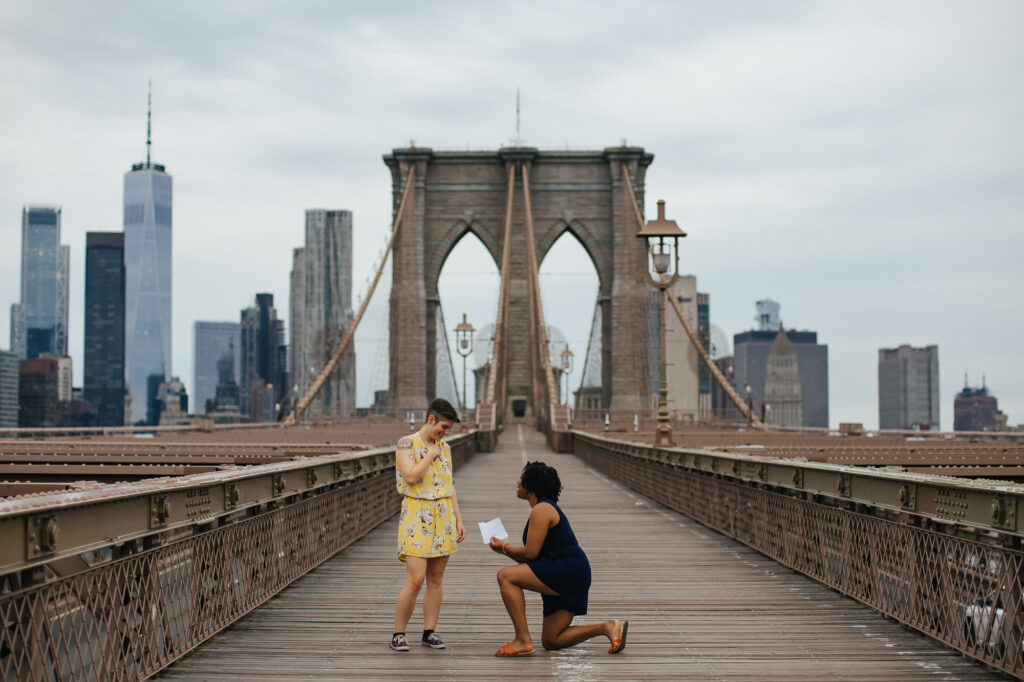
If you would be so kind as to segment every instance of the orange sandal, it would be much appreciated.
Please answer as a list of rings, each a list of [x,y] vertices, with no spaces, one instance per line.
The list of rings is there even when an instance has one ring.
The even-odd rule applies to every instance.
[[[522,656],[530,655],[535,653],[535,648],[531,647],[528,649],[520,650],[516,650],[509,644],[505,644],[500,649],[495,652],[495,656],[501,657]]]
[[[608,651],[611,654],[616,654],[622,651],[626,645],[626,639],[628,628],[628,621],[623,622],[620,622],[619,635],[620,636],[611,638],[611,645]]]

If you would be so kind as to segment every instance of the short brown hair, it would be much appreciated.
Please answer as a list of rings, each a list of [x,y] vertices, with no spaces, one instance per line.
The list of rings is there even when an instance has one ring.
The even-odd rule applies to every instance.
[[[447,399],[440,398],[436,398],[429,405],[425,418],[425,423],[431,415],[435,415],[435,421],[446,420],[456,423],[460,423],[460,419],[456,410]]]

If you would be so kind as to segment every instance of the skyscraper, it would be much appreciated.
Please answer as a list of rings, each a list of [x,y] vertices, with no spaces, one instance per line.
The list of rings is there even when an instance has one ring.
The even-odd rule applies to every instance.
[[[301,348],[292,349],[296,372],[291,381],[298,385],[300,397],[306,393],[333,353],[352,320],[352,213],[346,210],[309,209],[306,213],[305,244],[302,267],[305,282],[302,293]],[[308,415],[348,416],[355,412],[355,345],[350,345],[345,355],[308,410]]]
[[[0,350],[0,428],[13,428],[18,426],[19,378],[19,363],[17,354],[13,351]]]
[[[69,247],[61,244],[61,208],[53,206],[27,206],[23,208],[22,221],[21,281],[20,302],[11,306],[11,349],[17,353],[20,359],[35,358],[43,354],[54,356],[67,356]]]
[[[940,424],[939,415],[939,385],[938,352],[936,344],[917,349],[905,344],[893,349],[878,349],[879,429],[938,429]]]
[[[301,362],[300,351],[304,346],[302,325],[305,305],[305,248],[294,248],[293,253],[293,263],[290,275],[289,338],[288,366],[289,384],[287,388],[289,392],[295,387],[301,372]],[[290,401],[297,398],[292,395],[288,395]]]
[[[666,340],[666,372],[668,392],[668,409],[673,419],[690,419],[707,418],[710,408],[710,375],[706,366],[679,320],[672,306],[668,305],[665,310]],[[696,276],[684,274],[667,292],[667,296],[674,297],[706,349],[709,347],[709,295],[697,292]],[[657,327],[649,336],[653,375],[660,383],[660,333]],[[660,302],[652,311],[656,320],[656,325],[660,325]],[[656,408],[658,396],[656,390],[652,395],[653,402],[652,407]],[[658,291],[652,289],[656,302],[659,298]]]
[[[134,164],[124,179],[124,240],[126,283],[126,356],[125,363],[126,381],[131,395],[132,423],[147,422],[148,405],[156,398],[148,393],[171,376],[172,328],[171,308],[172,294],[172,179],[163,166],[150,161],[151,136],[148,113],[147,122],[146,162]]]
[[[47,356],[21,360],[19,364],[19,378],[18,399],[20,408],[19,413],[19,427],[61,427],[69,425],[69,406],[72,398],[71,375],[71,358]]]
[[[124,237],[122,233],[89,232],[86,236],[86,271],[83,387],[85,400],[94,407],[98,426],[121,426],[125,424],[125,288]]]
[[[239,373],[239,358],[240,326],[238,322],[195,321],[193,326],[194,344],[194,373],[192,390],[195,413],[206,413],[208,401],[216,402],[217,388],[219,384],[229,382],[222,380],[219,361],[228,353],[232,356],[229,374],[223,378],[230,379],[231,384],[237,384]]]
[[[240,340],[239,347],[240,365],[239,385],[240,389],[239,402],[241,414],[248,415],[250,411],[250,393],[253,381],[258,378],[257,367],[259,312],[255,305],[241,310],[240,317]]]
[[[818,334],[814,331],[785,330],[785,335],[796,357],[800,387],[802,427],[829,427],[828,345],[818,343]],[[779,333],[779,322],[774,330],[756,329],[734,335],[733,379],[736,390],[742,397],[747,398],[747,386],[755,412],[759,413],[767,399],[766,388],[769,355]],[[778,319],[778,304],[767,299],[758,303],[758,326],[769,324]]]
[[[772,426],[803,426],[800,368],[797,355],[784,330],[780,326],[768,355],[765,385],[765,423]]]
[[[272,387],[270,405],[280,403],[287,379],[282,376],[281,363],[285,361],[285,333],[283,321],[277,319],[277,311],[273,304],[273,294],[260,292],[256,297],[256,305],[241,311],[240,372],[240,401],[243,414],[250,413],[259,417],[258,421],[265,421],[266,411],[261,408],[258,412],[250,408],[250,393],[259,390],[261,403],[266,402],[266,387]]]
[[[954,400],[954,431],[975,431],[996,430],[1005,427],[1006,417],[998,408],[997,399],[990,394],[983,378],[983,385],[978,388],[969,388],[965,375],[965,385],[961,392],[957,394]]]

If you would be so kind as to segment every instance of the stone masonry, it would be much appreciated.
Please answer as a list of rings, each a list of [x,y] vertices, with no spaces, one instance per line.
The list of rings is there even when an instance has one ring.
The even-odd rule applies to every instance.
[[[435,318],[439,303],[437,283],[446,256],[466,231],[473,231],[501,267],[508,174],[516,160],[529,165],[531,196],[538,263],[563,231],[572,231],[593,260],[599,279],[599,297],[604,323],[602,331],[603,354],[602,403],[608,409],[641,410],[648,404],[648,328],[646,258],[642,242],[635,236],[639,228],[621,171],[624,164],[643,207],[644,175],[654,156],[640,148],[621,147],[595,151],[542,151],[532,148],[508,148],[485,152],[445,152],[422,148],[395,149],[383,159],[392,172],[394,212],[398,209],[409,168],[416,165],[414,185],[394,247],[392,292],[390,302],[390,405],[394,411],[422,410],[435,393]],[[507,396],[533,399],[532,380],[537,375],[531,366],[525,208],[521,175],[517,174],[513,202],[509,283]]]

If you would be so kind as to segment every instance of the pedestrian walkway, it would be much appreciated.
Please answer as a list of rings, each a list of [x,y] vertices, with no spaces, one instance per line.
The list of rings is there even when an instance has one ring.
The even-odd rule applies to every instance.
[[[417,645],[423,617],[419,606],[408,628],[412,651],[398,654],[389,649],[395,600],[406,571],[395,555],[397,518],[387,522],[162,673],[157,679],[180,680],[503,680],[901,680],[998,680],[1005,679],[819,584],[622,487],[570,455],[552,454],[536,430],[512,424],[502,435],[497,452],[478,454],[456,474],[456,488],[468,536],[449,564],[445,582],[445,600],[438,629],[449,648],[436,651]],[[513,636],[498,591],[494,573],[510,560],[489,550],[482,540],[476,523],[499,516],[517,544],[530,507],[515,497],[516,480],[526,460],[543,460],[558,469],[565,488],[560,502],[592,564],[594,580],[586,623],[620,617],[630,621],[628,646],[621,655],[609,655],[604,637],[566,650],[546,652],[540,648],[541,606],[538,595],[528,594],[528,615],[538,653],[526,658],[498,659],[492,653]]]

